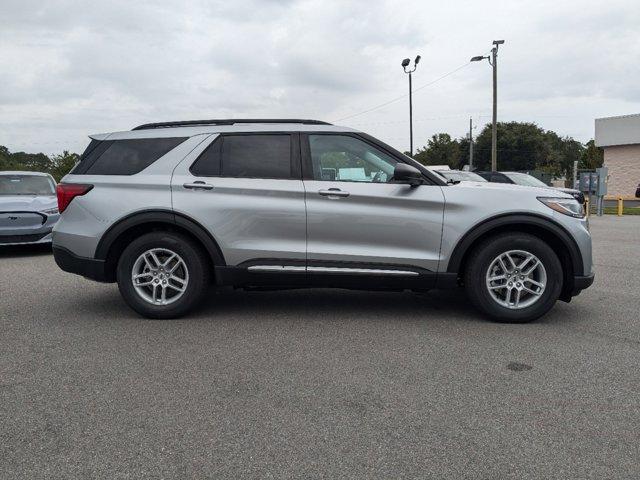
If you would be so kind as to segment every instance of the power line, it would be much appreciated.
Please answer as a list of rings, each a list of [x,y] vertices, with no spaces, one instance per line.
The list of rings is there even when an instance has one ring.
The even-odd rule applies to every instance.
[[[405,94],[388,101],[358,113],[354,114],[334,120],[334,122],[338,122],[352,118],[378,109],[400,100],[407,97],[409,94]],[[468,66],[472,62],[468,62],[455,69],[439,77],[428,83],[414,89],[414,92],[425,88],[432,85],[445,78],[451,75]]]

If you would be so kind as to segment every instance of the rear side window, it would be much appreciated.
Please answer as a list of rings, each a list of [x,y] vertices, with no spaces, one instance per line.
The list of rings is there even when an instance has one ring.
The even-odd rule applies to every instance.
[[[288,179],[295,177],[292,171],[291,153],[292,149],[291,134],[257,134],[255,135],[226,135],[218,137],[195,161],[190,170],[192,174],[199,176],[216,176],[242,178],[255,178]]]
[[[181,143],[186,140],[186,136],[166,138],[132,139],[97,142],[93,141],[82,156],[81,160],[72,173],[77,174],[106,175],[132,175],[140,172]]]

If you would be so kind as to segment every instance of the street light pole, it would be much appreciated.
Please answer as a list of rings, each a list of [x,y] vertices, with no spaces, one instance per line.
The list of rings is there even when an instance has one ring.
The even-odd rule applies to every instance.
[[[504,40],[493,40],[493,47],[491,51],[491,56],[478,56],[471,58],[471,61],[480,61],[487,58],[493,70],[493,100],[492,123],[492,135],[491,158],[491,171],[497,171],[497,58],[499,45],[504,44]]]
[[[405,73],[407,73],[409,77],[409,113],[410,135],[410,156],[413,156],[413,136],[412,113],[412,74],[416,69],[421,57],[417,55],[414,61],[414,67],[410,70],[406,70],[410,63],[410,59],[404,59],[401,64]]]

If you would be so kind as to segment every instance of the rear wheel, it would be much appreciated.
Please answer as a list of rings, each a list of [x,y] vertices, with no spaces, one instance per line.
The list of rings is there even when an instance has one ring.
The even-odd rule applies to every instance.
[[[529,322],[545,314],[553,307],[561,292],[563,280],[562,266],[555,252],[542,240],[535,236],[523,233],[507,233],[487,239],[475,249],[468,260],[464,278],[467,293],[472,303],[481,311],[497,321],[520,323]]]
[[[138,313],[149,318],[163,319],[180,317],[197,305],[208,287],[210,274],[207,260],[200,247],[187,237],[171,232],[153,232],[144,235],[133,241],[123,252],[119,260],[117,270],[117,279],[120,292],[129,306]]]

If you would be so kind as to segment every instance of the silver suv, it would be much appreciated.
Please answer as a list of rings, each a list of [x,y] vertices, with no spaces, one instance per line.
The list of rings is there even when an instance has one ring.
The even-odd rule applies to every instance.
[[[125,301],[137,312],[149,318],[174,318],[185,314],[197,304],[211,284],[249,289],[319,287],[424,291],[435,288],[453,288],[463,285],[473,305],[489,316],[500,321],[527,322],[545,314],[558,299],[568,301],[593,282],[591,239],[581,206],[569,195],[544,189],[483,182],[451,184],[393,148],[364,133],[316,120],[216,120],[173,122],[141,125],[131,131],[94,135],[76,168],[58,184],[60,219],[53,232],[54,259],[62,269],[99,281],[116,282]]]

